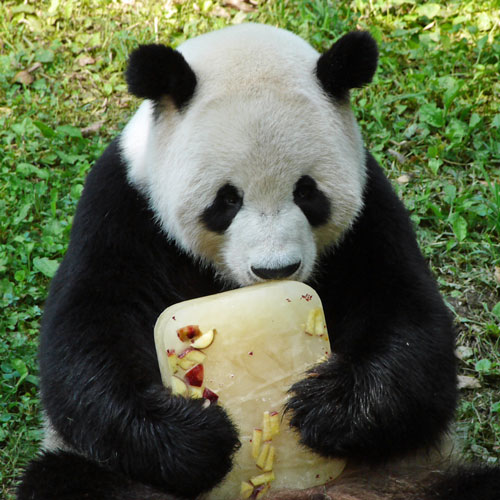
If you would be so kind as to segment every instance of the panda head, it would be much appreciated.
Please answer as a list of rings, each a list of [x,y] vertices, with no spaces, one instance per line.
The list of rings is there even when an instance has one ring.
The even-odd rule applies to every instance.
[[[303,281],[311,279],[319,255],[335,245],[353,222],[362,207],[362,195],[365,179],[365,153],[357,125],[349,104],[349,89],[362,86],[371,80],[377,64],[377,48],[372,38],[365,32],[353,32],[343,37],[321,56],[303,40],[284,30],[256,24],[244,24],[203,35],[186,42],[175,51],[162,45],[145,45],[132,53],[127,71],[128,88],[135,95],[146,99],[123,132],[120,145],[128,168],[129,181],[145,195],[166,235],[184,250],[214,268],[230,285],[243,286],[268,279],[292,279]]]

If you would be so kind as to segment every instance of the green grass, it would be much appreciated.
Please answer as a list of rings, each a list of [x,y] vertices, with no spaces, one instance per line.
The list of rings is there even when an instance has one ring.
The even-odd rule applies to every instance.
[[[461,350],[460,374],[474,377],[481,385],[480,389],[465,389],[456,418],[466,457],[496,462],[500,456],[500,339],[500,254],[500,113],[498,72],[500,48],[500,7],[495,0],[427,3],[414,0],[337,1],[281,0],[263,2],[249,14],[210,0],[195,2],[33,0],[23,2],[6,0],[0,4],[0,287],[3,312],[0,326],[0,497],[11,499],[16,476],[36,450],[41,436],[36,353],[38,328],[48,283],[65,251],[73,215],[87,171],[109,141],[120,130],[139,102],[127,95],[123,75],[128,53],[140,43],[159,41],[176,46],[189,37],[232,23],[255,20],[294,30],[320,50],[326,49],[339,35],[357,27],[370,30],[380,44],[380,66],[372,86],[353,93],[353,104],[367,143],[386,170],[412,214],[422,248],[455,315]],[[95,131],[84,130],[93,124]]]

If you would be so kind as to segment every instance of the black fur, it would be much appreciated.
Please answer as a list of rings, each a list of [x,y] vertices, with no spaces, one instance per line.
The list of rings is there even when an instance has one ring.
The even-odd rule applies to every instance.
[[[195,90],[197,80],[193,71],[180,53],[166,46],[157,44],[141,45],[131,53],[126,73],[126,78],[130,92],[138,97],[159,101],[164,96],[169,95],[179,110],[186,105],[193,95]]]
[[[307,175],[305,175],[298,180],[294,188],[294,194],[293,192],[294,201],[304,214],[310,224],[314,227],[319,226],[327,222],[330,216],[331,209],[329,200],[323,192],[319,190],[314,179]]]
[[[25,481],[18,487],[17,494],[18,498],[34,500],[152,500],[175,500],[176,497],[157,491],[150,487],[130,480],[127,476],[107,470],[100,466],[74,454],[66,452],[58,453],[44,453],[30,463],[26,471],[25,477],[30,479]]]
[[[479,465],[471,466],[459,467],[454,470],[447,471],[445,475],[426,488],[425,498],[441,500],[500,500],[500,468],[491,466]]]
[[[205,209],[201,216],[201,219],[206,228],[217,233],[222,234],[230,225],[232,221],[240,209],[243,203],[243,199],[236,188],[230,184],[226,184],[218,190],[215,199],[211,205]]]
[[[375,41],[368,32],[354,31],[342,37],[326,52],[320,56],[317,63],[316,74],[326,92],[333,97],[339,99],[344,99],[348,97],[349,89],[361,87],[371,82],[378,63],[378,49]]]

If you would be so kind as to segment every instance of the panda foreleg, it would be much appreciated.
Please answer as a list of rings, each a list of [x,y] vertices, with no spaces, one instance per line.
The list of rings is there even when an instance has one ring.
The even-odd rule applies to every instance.
[[[204,408],[203,401],[173,396],[161,384],[150,381],[145,364],[141,375],[126,369],[124,352],[119,351],[117,355],[111,350],[102,351],[106,359],[102,359],[100,352],[90,355],[77,366],[75,360],[67,356],[62,364],[54,359],[53,365],[60,378],[45,379],[43,387],[45,409],[52,425],[68,446],[96,463],[102,463],[110,470],[167,492],[191,498],[217,485],[230,469],[234,450],[238,441],[237,432],[222,407],[215,405]],[[130,353],[140,358],[137,350]],[[49,360],[45,351],[45,364]],[[156,360],[150,359],[151,367]],[[138,367],[143,365],[138,358]]]
[[[94,462],[103,464],[110,470],[167,492],[191,498],[215,486],[231,468],[233,452],[238,443],[237,431],[222,408],[215,405],[203,409],[203,402],[174,396],[162,385],[153,338],[153,329],[156,319],[165,307],[179,300],[172,290],[172,276],[189,276],[199,286],[200,273],[189,272],[187,257],[178,255],[157,226],[144,198],[128,183],[118,144],[114,140],[89,174],[74,220],[68,251],[53,280],[43,316],[40,346],[41,393],[44,410],[51,426],[68,447]],[[175,288],[175,293],[184,294],[183,289]]]
[[[434,398],[439,381],[435,382],[434,387],[429,386],[427,397],[421,396],[422,384],[428,384],[424,377],[419,378],[404,372],[416,361],[400,358],[392,351],[384,356],[379,355],[371,359],[349,359],[344,355],[335,354],[326,362],[313,368],[306,378],[293,385],[287,409],[291,414],[290,424],[299,430],[302,443],[324,456],[348,458],[364,463],[379,464],[392,459],[402,457],[411,452],[437,444],[440,436],[445,431],[454,407],[454,395],[446,394],[439,396],[448,400],[435,405]]]

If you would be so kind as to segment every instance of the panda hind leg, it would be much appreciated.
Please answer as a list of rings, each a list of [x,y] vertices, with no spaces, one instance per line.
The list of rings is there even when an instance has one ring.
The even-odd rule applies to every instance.
[[[134,482],[122,475],[105,469],[81,456],[68,452],[57,451],[59,452],[45,452],[30,462],[26,468],[16,492],[16,500],[150,500],[176,500],[173,496],[160,492],[142,484]]]
[[[349,471],[343,474],[337,480],[322,487],[317,487],[306,490],[278,490],[269,495],[265,500],[500,500],[500,468],[474,465],[453,466],[446,470],[430,470],[423,468],[417,468],[403,472],[393,472],[382,469],[377,471],[368,469]]]
[[[426,489],[426,494],[425,499],[434,500],[500,500],[500,467],[496,466],[489,466],[482,464],[465,464],[453,467],[435,479]]]

